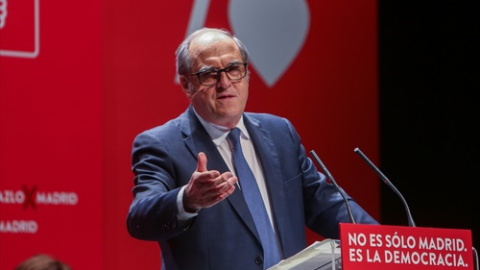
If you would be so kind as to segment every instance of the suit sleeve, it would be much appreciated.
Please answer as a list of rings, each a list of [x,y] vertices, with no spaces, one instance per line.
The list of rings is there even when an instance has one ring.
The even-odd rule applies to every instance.
[[[127,228],[132,237],[144,240],[161,240],[173,237],[181,233],[185,228],[179,224],[177,217],[178,210],[176,202],[177,196],[180,189],[175,182],[175,170],[166,148],[159,139],[150,132],[144,132],[136,137],[133,143],[132,152],[132,170],[134,174],[134,187],[132,191],[134,198],[129,210],[127,218]]]

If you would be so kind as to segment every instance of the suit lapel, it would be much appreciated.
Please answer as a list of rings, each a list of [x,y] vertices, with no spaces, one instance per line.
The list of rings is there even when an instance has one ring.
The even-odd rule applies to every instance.
[[[282,209],[288,209],[285,193],[283,177],[277,147],[273,141],[269,130],[262,128],[261,123],[257,120],[244,114],[245,124],[254,145],[256,153],[261,163],[265,179],[269,194],[275,224],[277,233],[281,243],[284,238],[282,235],[287,232],[287,228],[280,226],[283,224],[289,224],[288,219],[289,218]]]
[[[218,150],[206,131],[203,126],[197,118],[192,108],[191,105],[182,119],[181,122],[181,130],[184,137],[184,142],[186,146],[194,157],[196,160],[199,152],[204,152],[206,155],[208,160],[207,165],[208,169],[215,169],[221,172],[228,171],[228,168]]]

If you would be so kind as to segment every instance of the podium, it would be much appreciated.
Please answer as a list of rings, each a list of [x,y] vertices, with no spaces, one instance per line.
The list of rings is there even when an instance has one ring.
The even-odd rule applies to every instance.
[[[386,269],[393,270],[478,270],[478,262],[474,264],[474,249],[472,245],[471,231],[463,229],[447,229],[382,225],[370,225],[344,223],[340,225],[340,240],[328,239],[315,242],[303,250],[271,267],[267,270],[382,270]]]
[[[341,259],[340,240],[326,239],[322,241],[317,241],[298,253],[288,258],[281,261],[276,265],[267,269],[269,270],[341,270]]]

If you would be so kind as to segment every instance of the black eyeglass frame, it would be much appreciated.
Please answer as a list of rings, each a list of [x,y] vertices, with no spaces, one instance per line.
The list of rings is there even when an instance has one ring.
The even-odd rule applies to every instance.
[[[224,68],[220,69],[212,69],[201,71],[200,71],[193,73],[188,73],[189,76],[196,76],[201,84],[204,86],[211,86],[217,84],[220,80],[221,73],[224,72],[229,80],[235,82],[239,81],[244,78],[245,78],[248,72],[247,68],[248,64],[249,63],[245,62],[243,63],[235,63]],[[245,69],[243,76],[240,78],[235,79],[231,79],[227,71],[229,69],[233,66],[235,66],[236,65],[243,65]],[[200,76],[202,74],[207,72],[216,72],[217,74],[216,78],[216,82],[211,84],[204,84]]]

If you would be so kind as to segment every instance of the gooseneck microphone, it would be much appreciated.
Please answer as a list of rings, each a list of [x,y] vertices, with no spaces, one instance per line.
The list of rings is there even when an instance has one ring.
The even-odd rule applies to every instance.
[[[373,169],[386,185],[392,189],[400,198],[404,206],[407,213],[408,223],[410,227],[414,227],[416,226],[407,203],[403,196],[399,191],[387,177],[379,170],[361,150],[358,147],[353,150]]]
[[[338,185],[331,174],[315,152],[314,150],[309,151],[314,158],[314,159],[326,174],[328,178],[329,178],[343,198],[345,202],[349,216],[351,223],[356,224],[354,217],[347,198],[345,194],[342,190]]]

